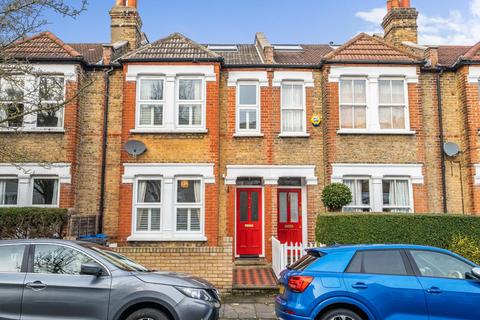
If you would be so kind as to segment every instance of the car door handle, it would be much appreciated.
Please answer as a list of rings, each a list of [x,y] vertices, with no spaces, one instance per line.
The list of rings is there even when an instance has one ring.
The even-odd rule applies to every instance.
[[[430,294],[441,294],[442,292],[442,290],[440,288],[436,287],[432,287],[426,291]]]
[[[368,287],[365,283],[359,282],[352,285],[352,287],[356,289],[367,289]]]
[[[26,287],[33,290],[34,291],[39,291],[44,289],[48,286],[40,281],[36,281],[34,282],[30,282],[26,284]]]

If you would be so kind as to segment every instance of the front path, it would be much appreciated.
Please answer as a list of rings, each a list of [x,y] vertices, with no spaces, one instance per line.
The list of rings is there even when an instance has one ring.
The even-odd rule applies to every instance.
[[[276,319],[274,311],[274,297],[270,295],[268,296],[262,295],[252,296],[231,296],[226,298],[223,304],[220,314],[220,320],[243,319]]]

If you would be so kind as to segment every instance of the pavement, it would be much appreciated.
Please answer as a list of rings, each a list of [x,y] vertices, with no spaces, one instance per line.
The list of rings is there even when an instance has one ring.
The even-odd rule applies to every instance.
[[[220,320],[245,319],[277,319],[274,310],[274,295],[253,295],[251,296],[231,296],[225,298],[220,314]]]

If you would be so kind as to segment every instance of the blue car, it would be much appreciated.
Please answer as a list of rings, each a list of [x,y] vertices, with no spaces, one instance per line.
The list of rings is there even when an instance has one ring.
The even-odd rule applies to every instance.
[[[336,246],[309,250],[305,256],[282,273],[279,281],[280,293],[276,298],[276,313],[279,318],[285,320],[451,320],[480,320],[480,270],[475,264],[460,256],[446,250],[431,247],[407,245],[359,245],[357,246]]]

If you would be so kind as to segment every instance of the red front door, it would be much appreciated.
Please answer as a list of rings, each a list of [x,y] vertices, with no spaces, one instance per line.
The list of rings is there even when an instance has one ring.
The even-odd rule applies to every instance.
[[[236,239],[237,255],[242,256],[258,256],[262,254],[262,192],[262,188],[239,188],[237,191],[237,206]]]
[[[281,243],[291,242],[296,243],[302,243],[302,216],[301,189],[278,189],[278,238]]]

